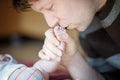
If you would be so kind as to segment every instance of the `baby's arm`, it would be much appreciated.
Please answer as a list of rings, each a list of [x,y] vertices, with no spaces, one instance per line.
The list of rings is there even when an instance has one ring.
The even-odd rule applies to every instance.
[[[46,80],[48,80],[49,76],[49,73],[53,72],[54,71],[55,71],[59,64],[59,63],[55,61],[51,61],[40,59],[42,60],[37,61],[33,66],[40,70],[42,72],[43,76],[45,79]]]
[[[60,56],[54,59],[50,60],[44,60],[42,59],[38,61],[34,64],[35,67],[39,69],[39,70],[43,72],[43,74],[45,77],[48,76],[48,73],[54,72],[58,67],[61,60],[61,56],[63,55]],[[59,33],[62,31],[64,30],[60,27],[55,27],[54,30],[53,30],[55,35],[61,34]],[[65,43],[64,42],[60,42],[59,46],[56,46],[62,51],[64,51],[65,45]],[[43,50],[41,50],[39,54],[43,53]],[[44,43],[44,45],[45,45],[45,44]],[[49,53],[48,52],[48,54],[49,54]]]

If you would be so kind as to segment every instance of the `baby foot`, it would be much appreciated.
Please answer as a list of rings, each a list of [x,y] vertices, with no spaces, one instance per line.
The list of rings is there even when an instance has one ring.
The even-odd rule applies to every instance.
[[[64,32],[66,32],[66,30],[60,26],[56,26],[54,29],[54,32],[56,36],[58,39],[59,40],[60,35],[61,36],[63,36]],[[60,41],[60,45],[58,47],[63,53],[65,48],[65,43],[62,41]],[[61,57],[57,57],[59,58],[56,58],[56,61],[60,62],[61,61]],[[59,37],[58,37],[58,36],[59,36]]]
[[[54,32],[57,38],[60,39],[58,38],[62,36],[63,36],[64,32],[66,32],[66,31],[63,27],[59,26],[57,26],[54,28]],[[65,48],[65,43],[62,41],[61,40],[59,47],[58,45],[59,49],[61,49],[63,52]],[[58,37],[58,36],[59,36],[59,37]]]

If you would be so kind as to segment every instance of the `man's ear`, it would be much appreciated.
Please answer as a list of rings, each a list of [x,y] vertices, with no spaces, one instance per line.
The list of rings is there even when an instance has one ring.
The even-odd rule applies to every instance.
[[[99,6],[97,11],[98,11],[106,4],[107,0],[99,0]]]

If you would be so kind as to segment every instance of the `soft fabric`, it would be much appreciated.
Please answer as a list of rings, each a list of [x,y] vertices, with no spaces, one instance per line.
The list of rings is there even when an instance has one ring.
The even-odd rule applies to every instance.
[[[11,55],[7,54],[4,55],[10,59],[9,61],[0,61],[0,80],[44,80],[40,71],[34,67],[27,67],[26,65],[22,64],[18,64],[16,60],[14,59],[13,58]]]
[[[8,80],[8,78],[10,75],[12,73],[17,69],[21,67],[27,67],[25,65],[21,64],[17,64],[17,61],[14,59],[13,58],[11,55],[7,54],[4,55],[10,59],[9,61],[1,61],[0,64],[0,80]]]
[[[40,71],[37,69],[33,67],[30,68],[26,67],[23,67],[16,69],[10,76],[8,79],[9,80],[44,80],[42,75]]]
[[[13,58],[11,55],[7,54],[3,55],[5,56],[10,59],[8,60],[10,61],[0,61],[0,73],[2,69],[3,70],[4,67],[5,69],[5,66],[12,64],[17,64],[17,61],[14,59]]]
[[[25,67],[25,65],[19,64],[9,64],[5,66],[5,64],[3,69],[2,67],[2,70],[0,72],[0,80],[8,80],[9,76],[17,69],[21,67]]]

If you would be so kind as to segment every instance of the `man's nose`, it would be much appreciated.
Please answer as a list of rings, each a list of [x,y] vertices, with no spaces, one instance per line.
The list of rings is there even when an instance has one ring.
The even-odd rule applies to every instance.
[[[43,14],[46,20],[47,24],[51,27],[53,27],[58,23],[59,19],[55,16],[54,12],[48,10],[45,10],[41,11]]]

